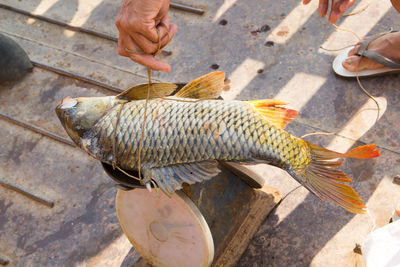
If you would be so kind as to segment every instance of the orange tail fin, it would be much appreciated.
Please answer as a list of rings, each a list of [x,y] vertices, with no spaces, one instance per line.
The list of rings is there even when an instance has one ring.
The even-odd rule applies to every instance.
[[[334,168],[341,165],[342,161],[334,160],[342,157],[364,159],[378,157],[380,152],[376,149],[376,145],[366,145],[355,148],[346,153],[340,153],[329,150],[307,142],[310,149],[311,160],[308,166],[305,169],[289,171],[290,174],[313,193],[322,200],[329,199],[350,212],[355,213],[366,213],[366,208],[361,198],[351,186],[342,183],[351,183],[352,181],[345,173]]]
[[[342,157],[352,158],[361,159],[365,159],[374,158],[380,156],[379,150],[376,149],[376,145],[374,144],[370,144],[372,145],[366,145],[357,147],[344,154],[343,155]]]
[[[377,146],[375,144],[367,145],[360,146],[353,149],[346,153],[341,153],[329,150],[330,149],[323,148],[313,144],[306,141],[311,150],[312,156],[319,159],[326,160],[330,160],[338,158],[348,158],[365,159],[374,158],[380,156],[379,150],[376,149]]]

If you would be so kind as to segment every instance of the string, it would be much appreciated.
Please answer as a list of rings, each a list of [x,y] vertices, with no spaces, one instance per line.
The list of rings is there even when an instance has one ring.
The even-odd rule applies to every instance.
[[[377,123],[380,117],[380,113],[381,109],[379,103],[375,97],[371,94],[368,91],[362,84],[359,77],[359,71],[358,71],[361,60],[371,41],[381,37],[393,31],[391,27],[390,30],[386,32],[377,34],[371,37],[367,44],[360,55],[360,59],[357,64],[356,79],[358,84],[360,88],[368,97],[374,101],[377,107],[377,116],[375,121],[375,125]],[[338,130],[334,132],[316,132],[303,135],[303,136],[300,137],[303,138],[314,135],[334,135],[341,131],[339,130]],[[334,24],[330,24],[338,30],[346,31],[354,34],[358,39],[360,41],[361,39],[354,31],[347,29],[339,27]],[[321,46],[319,47],[322,49],[328,51],[339,51],[356,45],[349,45],[351,46],[347,46],[340,49],[327,49]],[[361,10],[353,13],[347,14],[347,16],[358,14],[364,11],[369,5],[369,4]],[[362,111],[359,111],[355,114],[357,114]]]
[[[348,32],[352,33],[360,42],[361,39],[358,34],[350,29],[340,27],[335,24],[330,24],[337,30],[339,30]]]
[[[147,94],[145,102],[145,107],[144,111],[143,120],[139,142],[138,152],[137,156],[138,158],[138,175],[140,180],[142,179],[141,176],[141,153],[143,140],[144,132],[146,124],[147,114],[148,103],[150,95],[150,91],[152,87],[151,84],[152,84],[151,77],[151,68],[147,67],[148,81],[148,85]],[[161,37],[159,29],[156,26],[156,30],[158,38],[158,45],[157,49],[153,54],[153,56],[157,55],[162,48],[161,43]],[[160,25],[164,26],[168,35],[168,41],[170,38],[170,36],[168,28],[162,21]]]
[[[151,70],[148,66],[147,70],[148,74],[148,87],[146,100],[145,105],[144,115],[140,138],[139,142],[138,153],[137,157],[138,157],[138,177],[129,174],[117,166],[116,161],[116,134],[122,110],[125,103],[122,104],[119,110],[115,127],[114,136],[112,140],[113,154],[113,161],[112,165],[114,169],[116,168],[123,173],[128,176],[135,179],[140,181],[142,180],[141,173],[141,154],[143,138],[147,115],[147,107],[150,93],[151,83],[152,85],[151,76]],[[156,26],[156,30],[158,38],[158,45],[157,49],[153,54],[154,57],[162,48],[161,43],[161,39],[160,32]],[[170,39],[170,35],[168,29],[162,21],[160,24],[166,27],[167,32],[168,36],[168,39]],[[127,53],[132,51],[127,49]]]
[[[144,133],[146,123],[147,115],[147,109],[150,92],[151,82],[151,69],[149,68],[147,68],[148,76],[148,87],[146,99],[145,104],[145,108],[144,113],[142,126],[140,138],[139,142],[138,155],[137,154],[138,160],[138,171],[139,179],[141,179],[141,156],[142,144]],[[159,31],[156,32],[159,34]]]
[[[358,44],[360,43],[354,43],[356,44],[352,44],[341,48],[335,49],[328,49],[321,46],[320,45],[320,49],[331,52],[335,52],[343,50],[347,48],[353,47]]]
[[[370,5],[372,3],[369,3],[367,4],[359,10],[357,11],[356,11],[346,14],[341,15],[343,16],[343,17],[355,15],[365,11]]]
[[[119,123],[121,112],[123,108],[124,104],[124,102],[119,108],[117,115],[116,124],[115,122],[114,129],[112,139],[112,151],[113,155],[112,166],[114,170],[117,166],[117,159],[116,145],[117,131]]]
[[[119,119],[120,121],[121,112],[125,103],[123,103],[119,109],[117,117],[116,124],[114,128],[115,130],[113,134],[112,142],[113,158],[112,166],[131,178],[142,181],[141,164],[141,154],[143,146],[144,131],[145,129],[147,117],[148,102],[150,97],[150,89],[158,97],[164,100],[173,100],[179,102],[190,102],[194,103],[205,99],[192,100],[172,99],[165,98],[159,95],[152,85],[151,74],[151,70],[148,66],[147,70],[148,78],[148,83],[147,94],[145,102],[145,107],[144,111],[143,120],[139,142],[138,153],[137,151],[138,165],[138,177],[131,175],[117,166],[116,153],[117,155],[116,146],[116,140],[117,136],[116,133],[118,129]],[[160,32],[158,28],[156,28],[158,39],[158,46],[156,51],[151,55],[156,56],[162,49],[166,45],[162,46],[161,43],[161,37]],[[168,40],[170,40],[170,34],[167,26],[162,22],[158,25],[165,26],[168,37]],[[151,184],[156,188],[157,195],[158,193],[157,186],[153,180],[150,180]],[[138,53],[132,50],[126,49],[127,52],[136,54]]]
[[[120,167],[116,166],[117,169],[129,177],[139,181],[141,181],[141,179],[132,175],[128,173],[122,169]]]
[[[391,28],[390,27],[389,31],[377,34],[370,38],[367,44],[363,50],[360,56],[360,60],[358,61],[356,74],[356,78],[359,85],[362,91],[370,98],[374,101],[377,106],[377,117],[375,122],[376,124],[379,119],[380,115],[380,111],[381,109],[379,104],[375,97],[370,94],[364,87],[361,83],[361,82],[359,78],[359,73],[358,68],[360,64],[362,58],[370,43],[371,42],[383,36],[392,32],[394,30]]]

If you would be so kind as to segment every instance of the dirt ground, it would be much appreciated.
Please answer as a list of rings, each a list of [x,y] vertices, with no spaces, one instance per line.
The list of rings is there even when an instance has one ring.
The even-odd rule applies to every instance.
[[[361,91],[355,79],[344,79],[334,75],[331,65],[334,58],[341,51],[330,51],[358,42],[354,34],[344,31],[337,31],[317,14],[317,0],[305,7],[298,0],[266,1],[254,0],[185,0],[180,3],[205,9],[203,16],[176,10],[170,10],[171,20],[180,27],[174,39],[166,48],[173,54],[159,56],[172,65],[171,73],[153,73],[153,80],[177,83],[187,81],[217,69],[225,72],[232,82],[232,88],[222,96],[226,99],[252,99],[273,98],[288,101],[290,107],[299,111],[299,115],[286,129],[297,136],[313,132],[338,132],[334,135],[306,137],[309,141],[343,152],[356,145],[371,143],[377,144],[382,156],[373,160],[347,160],[342,169],[354,179],[354,186],[367,204],[370,214],[354,215],[333,204],[319,200],[302,187],[297,189],[298,183],[282,170],[262,164],[253,168],[265,178],[265,184],[278,188],[286,198],[265,220],[239,261],[237,266],[354,266],[358,256],[352,251],[356,243],[362,243],[375,224],[379,227],[387,224],[394,208],[400,206],[400,185],[393,183],[393,178],[400,173],[400,75],[390,75],[362,79],[362,84],[376,99],[380,105],[379,119],[376,103]],[[9,266],[129,266],[130,244],[121,231],[115,212],[114,200],[116,191],[111,180],[104,173],[100,164],[83,152],[0,119],[0,180],[12,183],[54,203],[53,209],[33,201],[18,193],[0,186],[0,257],[9,260]],[[32,60],[84,76],[121,89],[147,81],[145,68],[117,55],[117,42],[66,29],[60,26],[32,18],[0,7],[0,32],[14,39],[25,49]],[[36,67],[22,81],[0,86],[0,113],[66,137],[54,111],[57,102],[67,96],[100,96],[113,94],[110,90]],[[102,0],[32,0],[26,1],[0,0],[0,3],[114,36],[118,35],[114,22],[122,1]],[[400,15],[392,8],[389,0],[373,1],[362,0],[356,2],[352,11],[358,11],[369,5],[362,13],[342,18],[336,25],[352,30],[362,36],[400,28]]]

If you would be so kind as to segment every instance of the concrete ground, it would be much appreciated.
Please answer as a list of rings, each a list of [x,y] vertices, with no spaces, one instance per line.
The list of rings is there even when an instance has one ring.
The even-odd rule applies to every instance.
[[[342,79],[333,74],[331,64],[337,52],[330,52],[320,48],[337,49],[357,42],[357,38],[349,32],[337,31],[317,14],[317,0],[307,6],[302,6],[299,0],[266,1],[254,0],[241,1],[235,0],[186,0],[181,3],[206,9],[204,16],[171,10],[171,21],[179,25],[179,29],[174,39],[167,48],[173,55],[159,57],[172,64],[171,73],[152,73],[155,81],[184,82],[214,70],[211,66],[225,72],[232,82],[232,89],[223,96],[227,99],[249,99],[276,98],[290,102],[289,107],[297,109],[300,115],[287,127],[289,132],[297,136],[316,131],[339,132],[329,136],[310,136],[307,140],[342,152],[357,144],[376,143],[381,151],[381,157],[373,160],[347,160],[343,168],[354,180],[354,187],[368,205],[369,215],[354,215],[328,202],[322,202],[303,188],[299,188],[288,195],[263,223],[239,262],[237,266],[355,266],[359,256],[352,251],[356,243],[361,243],[376,223],[377,228],[387,223],[394,208],[400,206],[400,187],[392,182],[393,177],[400,174],[400,140],[398,120],[400,113],[400,75],[391,75],[362,79],[362,83],[377,100],[380,106],[379,119],[375,102],[362,92],[354,79]],[[4,121],[0,119],[0,179],[15,184],[55,203],[53,208],[42,205],[8,189],[0,186],[0,257],[8,259],[11,266],[127,266],[125,258],[131,247],[122,233],[115,213],[114,200],[116,191],[98,163],[83,152]],[[117,56],[117,44],[112,41],[73,31],[0,8],[0,32],[16,40],[27,52],[31,59],[122,88],[146,81],[146,70],[128,59]],[[17,119],[67,137],[56,118],[54,109],[57,102],[67,96],[89,96],[112,95],[108,90],[41,69],[36,68],[21,81],[0,86],[0,112]],[[26,1],[0,0],[4,4],[69,23],[117,36],[118,32],[113,24],[122,2],[111,0],[57,0],[34,0]],[[362,9],[369,3],[368,9],[356,15],[343,18],[337,25],[354,31],[360,36],[386,31],[390,27],[400,29],[400,16],[391,6],[389,0],[371,1],[356,2],[353,12]],[[254,168],[266,178],[266,184],[279,188],[285,196],[299,184],[282,170],[261,164]]]

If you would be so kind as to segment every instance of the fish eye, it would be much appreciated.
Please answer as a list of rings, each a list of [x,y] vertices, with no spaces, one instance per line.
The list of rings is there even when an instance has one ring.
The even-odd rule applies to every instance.
[[[61,109],[68,109],[73,107],[77,105],[76,104],[79,102],[75,99],[68,99],[67,101],[63,101],[59,107]]]

